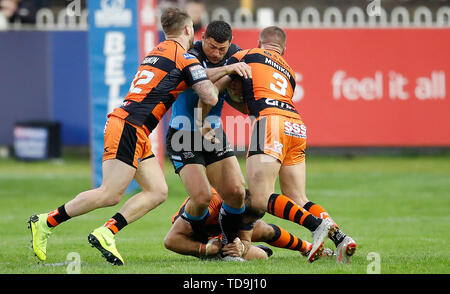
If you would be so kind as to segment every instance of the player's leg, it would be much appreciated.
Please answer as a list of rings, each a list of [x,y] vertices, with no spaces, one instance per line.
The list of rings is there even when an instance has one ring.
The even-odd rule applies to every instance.
[[[306,241],[299,238],[293,234],[290,233],[281,227],[274,224],[268,224],[261,220],[258,220],[254,226],[252,237],[252,242],[263,242],[267,243],[272,246],[301,252],[303,254],[307,252],[309,253],[309,250],[312,244]]]
[[[168,190],[163,173],[160,167],[158,160],[153,156],[140,162],[140,163],[134,177],[137,182],[141,187],[142,191],[136,194],[126,201],[122,208],[103,225],[105,227],[109,229],[114,235],[116,234],[127,225],[135,221],[140,218],[148,212],[156,207],[166,200],[167,196]]]
[[[197,239],[201,240],[202,242],[206,242],[207,238],[206,232],[204,226],[206,220],[209,215],[208,206],[212,197],[211,187],[208,180],[205,167],[201,164],[187,164],[180,170],[179,175],[184,185],[187,192],[190,197],[190,201],[187,202],[184,212],[181,217],[190,223]]]
[[[73,199],[65,204],[65,210],[70,217],[73,217],[81,215],[98,208],[104,207],[113,206],[119,203],[136,172],[136,168],[116,159],[111,159],[103,162],[102,166],[103,176],[102,183],[100,187],[79,194]]]
[[[158,160],[155,156],[142,161],[140,163],[134,178],[141,188],[143,190],[127,200],[119,212],[126,220],[128,225],[129,224],[139,219],[147,213],[157,207],[167,199],[168,189],[163,172],[161,168]]]
[[[252,199],[251,198],[252,205],[259,209],[264,209],[269,213],[273,215],[299,224],[313,231],[320,225],[321,221],[305,210],[286,195],[274,193],[274,187],[281,165],[277,159],[265,154],[258,154],[247,158],[247,180]]]
[[[242,222],[242,215],[245,210],[244,200],[245,196],[245,181],[238,162],[236,156],[230,156],[208,165],[206,169],[209,180],[211,184],[217,191],[222,198],[223,202],[219,217],[219,222],[221,226],[223,234],[223,243],[226,244],[233,241],[237,236]]]
[[[309,201],[306,195],[306,165],[305,161],[292,165],[283,165],[280,169],[280,186],[283,194],[288,196],[299,204],[304,208],[316,216],[324,219],[328,218],[335,224],[334,220],[332,220],[327,211],[320,206]]]
[[[288,196],[293,199],[295,199],[302,205],[304,209],[308,211],[317,217],[330,220],[334,225],[335,227],[330,237],[336,246],[337,250],[337,257],[339,262],[349,262],[356,249],[356,244],[353,239],[345,234],[336,224],[323,207],[308,200],[306,196],[305,188],[306,176],[306,165],[304,161],[293,165],[283,165],[280,169],[280,186],[283,194]]]
[[[108,146],[114,157],[119,159],[135,169],[133,176],[141,186],[142,191],[128,200],[119,212],[113,216],[102,226],[95,229],[88,237],[89,243],[100,251],[107,261],[117,265],[122,265],[124,261],[117,250],[115,243],[115,235],[128,224],[139,218],[165,200],[167,196],[167,187],[161,170],[158,162],[151,151],[151,145],[147,134],[143,128],[127,123],[125,123],[123,132],[119,140],[112,142],[109,137],[105,134],[105,146]],[[131,178],[121,192],[123,194],[128,186]],[[111,155],[105,153],[104,159]]]
[[[261,220],[258,220],[255,224],[252,237],[252,242],[264,242],[272,246],[279,248],[287,249],[300,252],[302,256],[308,256],[312,248],[312,244],[307,241],[300,238],[286,230],[280,226],[273,224],[268,224]],[[330,249],[326,247],[322,253],[322,256],[331,256],[335,253]],[[317,255],[313,261],[319,258],[321,256]]]
[[[28,222],[32,233],[32,246],[35,253],[40,260],[46,260],[46,251],[47,241],[54,227],[73,217],[81,215],[98,208],[110,206],[117,204],[121,199],[126,188],[131,181],[136,171],[135,168],[120,161],[115,159],[104,161],[102,165],[103,175],[102,185],[98,188],[83,192],[79,194],[73,199],[51,212],[37,215],[31,216]]]
[[[265,209],[269,213],[280,218],[292,221],[309,229],[313,234],[313,248],[308,259],[311,263],[316,256],[320,254],[323,247],[323,243],[331,227],[330,223],[322,220],[311,214],[285,195],[274,193],[274,186],[281,164],[274,158],[265,154],[257,154],[247,158],[247,177],[248,185],[252,198],[252,204],[261,209]]]
[[[201,143],[201,135],[198,135],[191,131],[177,130],[173,128],[169,128],[166,138],[166,142],[167,154],[173,165],[175,171],[180,177],[190,198],[181,217],[190,223],[195,235],[198,239],[207,242],[207,236],[204,228],[204,224],[208,216],[208,206],[212,196],[211,189],[206,173],[206,165],[204,157],[201,151],[193,151],[197,150],[195,145],[198,139]]]

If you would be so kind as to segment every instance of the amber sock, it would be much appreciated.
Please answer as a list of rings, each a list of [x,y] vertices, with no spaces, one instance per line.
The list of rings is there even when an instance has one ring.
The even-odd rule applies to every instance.
[[[303,208],[311,213],[317,217],[321,218],[322,219],[328,219],[332,221],[335,224],[336,228],[334,232],[330,237],[330,238],[334,243],[337,247],[339,245],[346,236],[339,228],[332,218],[330,217],[328,213],[324,208],[317,204],[310,201],[303,206]]]
[[[299,238],[293,235],[284,229],[278,226],[273,224],[269,224],[274,230],[275,231],[275,235],[272,239],[267,241],[268,244],[272,246],[280,248],[284,248],[297,251],[304,252],[307,250],[307,242],[302,240]]]
[[[303,206],[303,208],[315,216],[322,219],[328,219],[330,220],[337,226],[333,219],[332,219],[327,211],[321,206],[317,204],[310,201]]]
[[[273,215],[283,219],[289,220],[305,227],[311,231],[314,231],[321,224],[322,220],[316,217],[304,209],[289,198],[281,194],[272,194],[269,199],[267,207],[267,212]]]

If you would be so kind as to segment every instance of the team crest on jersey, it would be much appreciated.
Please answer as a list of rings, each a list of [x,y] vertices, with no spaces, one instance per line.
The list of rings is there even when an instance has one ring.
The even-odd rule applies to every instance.
[[[196,58],[194,55],[188,53],[184,53],[183,55],[186,60]]]
[[[190,69],[193,80],[194,81],[201,79],[207,78],[207,75],[205,69],[200,65],[193,65],[195,66],[191,66]]]

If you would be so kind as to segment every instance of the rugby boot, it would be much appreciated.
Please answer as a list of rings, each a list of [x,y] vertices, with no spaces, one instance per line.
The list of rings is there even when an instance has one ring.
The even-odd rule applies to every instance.
[[[332,233],[334,229],[333,224],[329,219],[324,219],[321,223],[316,229],[316,230],[312,232],[313,241],[311,250],[309,254],[308,255],[308,261],[311,262],[315,261],[319,257],[320,257],[324,249],[323,245],[325,240],[328,236],[328,235]]]
[[[47,241],[52,232],[53,228],[47,226],[47,218],[48,214],[44,213],[45,214],[35,214],[31,216],[27,222],[30,230],[32,239],[31,240],[32,248],[35,254],[39,260],[44,261],[46,260]]]
[[[352,257],[356,250],[357,246],[356,242],[351,238],[351,237],[347,236],[342,241],[336,248],[336,261],[339,263],[351,263]]]
[[[115,239],[113,233],[107,228],[102,226],[94,230],[88,237],[88,242],[94,247],[99,250],[104,258],[109,262],[114,265],[123,265],[124,261],[117,249],[115,243]]]

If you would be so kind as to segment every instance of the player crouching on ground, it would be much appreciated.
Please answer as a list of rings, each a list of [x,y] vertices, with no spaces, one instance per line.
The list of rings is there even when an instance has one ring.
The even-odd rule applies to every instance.
[[[246,209],[243,215],[243,221],[239,235],[233,242],[222,247],[221,236],[221,230],[218,219],[223,200],[216,191],[212,189],[213,196],[208,208],[210,215],[205,223],[205,229],[208,235],[208,240],[201,240],[201,236],[195,236],[189,223],[179,216],[182,214],[187,203],[190,199],[189,197],[185,200],[177,213],[173,216],[172,221],[173,225],[165,237],[164,244],[166,248],[179,254],[205,258],[217,257],[222,251],[224,255],[235,257],[241,257],[245,260],[258,259],[266,259],[271,256],[273,252],[269,247],[262,245],[251,245],[251,242],[265,242],[272,246],[282,248],[298,251],[306,257],[312,248],[312,244],[293,235],[277,225],[268,224],[261,220],[264,215],[264,210],[259,210],[252,207],[250,193],[246,189],[245,205]],[[327,248],[323,251],[322,256],[329,256],[333,255],[333,251]],[[317,255],[317,260],[321,255]]]

